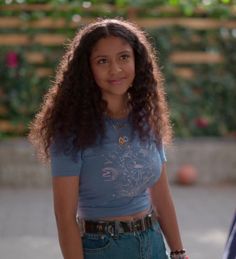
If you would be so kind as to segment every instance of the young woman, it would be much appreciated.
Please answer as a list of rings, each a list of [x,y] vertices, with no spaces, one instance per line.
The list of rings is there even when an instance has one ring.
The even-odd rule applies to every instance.
[[[90,24],[80,30],[71,43],[58,68],[55,82],[46,95],[41,109],[31,126],[30,138],[43,158],[50,158],[52,167],[54,204],[59,240],[64,259],[98,259],[102,258],[137,259],[141,258],[158,259],[168,258],[163,240],[162,232],[171,250],[171,258],[187,259],[180,236],[174,207],[168,185],[166,169],[166,159],[163,144],[171,140],[171,133],[161,74],[157,66],[154,52],[144,32],[135,25],[119,19],[104,19]]]

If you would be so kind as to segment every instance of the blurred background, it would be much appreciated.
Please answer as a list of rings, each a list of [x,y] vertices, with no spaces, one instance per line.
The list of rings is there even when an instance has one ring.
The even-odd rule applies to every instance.
[[[39,108],[42,98],[54,79],[55,70],[69,41],[80,27],[99,17],[123,17],[137,23],[149,33],[150,39],[157,51],[159,64],[164,75],[167,95],[175,137],[173,145],[167,148],[168,166],[168,173],[186,248],[189,252],[191,259],[205,258],[210,259],[222,258],[223,251],[230,225],[236,205],[236,104],[236,1],[230,0],[117,0],[104,1],[37,0],[0,0],[0,244],[1,258],[13,259],[44,258],[62,258],[57,241],[50,186],[50,168],[37,162],[34,151],[26,139],[30,122]]]

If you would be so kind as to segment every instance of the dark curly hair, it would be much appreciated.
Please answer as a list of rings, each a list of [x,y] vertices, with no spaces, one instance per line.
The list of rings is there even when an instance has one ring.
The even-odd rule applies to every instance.
[[[64,137],[74,136],[73,141],[73,146],[77,150],[85,148],[94,144],[98,136],[104,136],[105,130],[104,115],[107,105],[103,99],[100,89],[96,84],[90,66],[90,57],[92,49],[98,40],[110,36],[120,37],[128,42],[134,51],[135,63],[135,76],[132,87],[128,88],[129,98],[129,105],[131,108],[131,122],[133,129],[137,131],[142,141],[148,138],[151,130],[154,134],[157,141],[170,142],[172,135],[168,112],[163,85],[163,79],[160,71],[157,65],[156,53],[151,45],[145,32],[132,23],[119,19],[101,19],[82,28],[76,35],[69,46],[58,67],[54,83],[45,96],[41,109],[31,124],[29,136],[30,140],[36,148],[40,157],[48,160],[49,156],[49,148],[52,142],[58,134]]]

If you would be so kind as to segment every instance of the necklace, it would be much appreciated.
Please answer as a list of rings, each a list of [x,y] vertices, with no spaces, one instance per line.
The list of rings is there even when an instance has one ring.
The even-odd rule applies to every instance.
[[[127,107],[122,110],[118,112],[113,112],[110,110],[108,110],[104,113],[107,113],[105,114],[112,118],[122,118],[127,116],[129,110]]]
[[[118,143],[121,145],[123,145],[128,142],[129,139],[128,138],[126,135],[121,135],[120,130],[128,125],[127,124],[126,122],[122,123],[116,123],[116,124],[111,120],[113,119],[109,119],[109,121],[110,121],[113,128],[114,128],[118,135]]]

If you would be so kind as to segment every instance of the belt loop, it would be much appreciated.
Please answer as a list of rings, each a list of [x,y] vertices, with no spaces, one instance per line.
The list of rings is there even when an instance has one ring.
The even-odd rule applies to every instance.
[[[79,218],[80,217],[76,217],[76,221],[79,227],[80,236],[83,237],[85,233],[85,221],[84,220]]]
[[[141,230],[144,231],[146,230],[145,223],[145,219],[143,219],[145,218],[141,219]]]

